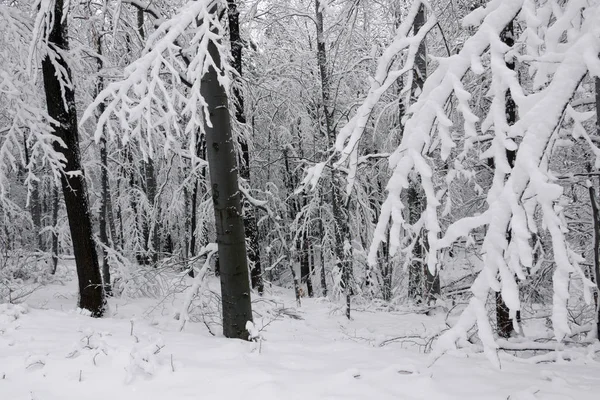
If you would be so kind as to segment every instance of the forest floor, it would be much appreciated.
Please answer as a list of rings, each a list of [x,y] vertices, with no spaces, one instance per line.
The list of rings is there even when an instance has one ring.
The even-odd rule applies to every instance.
[[[431,357],[423,351],[430,345],[425,338],[437,334],[445,325],[445,312],[433,316],[373,309],[353,310],[353,319],[349,322],[335,304],[322,299],[304,299],[301,307],[297,309],[291,292],[284,289],[271,289],[265,298],[254,300],[256,328],[261,329],[262,341],[252,342],[224,339],[214,327],[215,337],[202,322],[188,322],[182,332],[180,322],[173,317],[181,307],[183,296],[176,296],[159,304],[157,299],[110,299],[110,316],[100,319],[86,317],[75,310],[77,291],[75,280],[43,287],[28,298],[25,305],[0,305],[0,400],[139,399],[259,399],[263,400],[322,399],[462,399],[543,400],[562,399],[600,399],[600,363],[592,356],[571,362],[533,364],[508,354],[501,355],[502,369],[495,368],[482,354],[462,351],[444,355],[431,365]]]

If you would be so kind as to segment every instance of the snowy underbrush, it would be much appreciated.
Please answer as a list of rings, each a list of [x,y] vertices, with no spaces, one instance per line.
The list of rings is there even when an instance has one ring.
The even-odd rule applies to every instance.
[[[496,352],[506,357],[528,363],[541,363],[567,361],[594,362],[600,362],[600,343],[596,340],[594,316],[595,308],[593,304],[586,304],[581,297],[582,293],[572,289],[571,298],[567,310],[571,332],[560,342],[556,341],[553,329],[552,314],[552,305],[547,303],[538,303],[524,302],[516,328],[513,336],[507,339],[496,337]],[[467,331],[465,336],[458,339],[456,344],[457,350],[449,352],[455,355],[469,356],[470,354],[483,353],[485,349],[476,326]],[[468,303],[466,297],[461,301],[457,301],[455,305],[449,309],[444,318],[445,327],[440,333],[444,332],[457,324]],[[490,295],[486,304],[487,317],[490,322],[493,332],[497,332],[496,319],[496,307],[495,296]],[[434,351],[433,360],[443,355]],[[435,351],[436,343],[432,344]]]
[[[587,304],[581,280],[575,279],[571,280],[570,296],[566,309],[571,332],[562,342],[557,342],[554,335],[552,313],[552,273],[555,266],[550,265],[533,273],[531,278],[518,284],[522,307],[514,336],[508,339],[498,338],[496,322],[496,300],[494,294],[490,294],[485,305],[485,311],[497,344],[496,353],[533,363],[570,360],[600,361],[600,348],[595,340],[595,306],[593,302]],[[459,290],[469,282],[471,274],[451,280],[434,304],[422,305],[411,303],[404,294],[400,293],[390,302],[361,296],[352,297],[352,313],[387,313],[400,316],[421,315],[439,321],[439,325],[428,325],[414,326],[395,335],[376,336],[368,331],[359,332],[345,331],[344,333],[349,339],[359,341],[377,347],[398,344],[405,348],[413,348],[425,353],[429,353],[436,349],[436,342],[441,335],[456,325],[467,306],[472,295],[470,290]],[[456,343],[457,350],[451,353],[466,355],[485,352],[478,328],[475,324]],[[342,316],[345,312],[345,304],[340,301],[330,303],[331,315]],[[442,354],[434,351],[432,356],[434,360]]]
[[[52,283],[59,283],[63,284],[72,278],[72,272],[67,269],[62,268],[58,269],[53,275],[52,270],[52,260],[50,254],[43,252],[33,252],[21,250],[10,250],[4,249],[0,254],[0,303],[18,303],[23,301],[34,292],[43,286]]]
[[[217,252],[217,248],[216,244],[212,243],[201,249],[198,256],[188,262],[189,266],[189,271],[193,271],[194,276],[191,286],[186,278],[188,272],[180,273],[177,287],[185,290],[183,302],[180,310],[175,314],[175,318],[180,321],[179,329],[183,330],[185,326],[188,322],[202,322],[206,327],[211,335],[215,335],[214,330],[220,326],[221,314],[221,301],[219,290],[215,287],[211,289],[209,282],[214,270],[213,258]]]
[[[185,288],[182,281],[182,273],[180,272],[179,263],[175,258],[166,258],[154,265],[141,265],[136,262],[133,262],[121,254],[113,250],[109,250],[109,261],[111,268],[111,277],[113,296],[132,299],[139,298],[163,298],[177,293],[181,293]]]
[[[144,265],[140,266],[132,263],[125,268],[116,268],[112,276],[112,285],[113,295],[117,297],[130,298],[139,298],[143,297],[150,298],[158,298],[168,293],[170,285],[171,271],[164,269],[155,269]]]

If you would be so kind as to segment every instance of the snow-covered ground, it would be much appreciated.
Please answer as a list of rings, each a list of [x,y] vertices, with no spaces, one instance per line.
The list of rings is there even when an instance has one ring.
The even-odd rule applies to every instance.
[[[433,316],[366,310],[353,312],[353,321],[347,321],[331,302],[318,299],[304,299],[302,307],[296,310],[292,294],[278,288],[253,304],[257,312],[255,322],[265,340],[259,343],[243,342],[211,335],[203,323],[189,323],[180,331],[180,322],[172,318],[181,306],[180,297],[157,305],[157,299],[110,299],[111,316],[101,319],[93,319],[79,314],[73,309],[76,302],[76,283],[72,281],[62,285],[50,285],[34,293],[27,301],[27,306],[0,305],[0,400],[136,399],[259,399],[263,400],[312,399],[500,399],[504,400],[561,399],[600,399],[600,364],[591,357],[568,363],[531,364],[508,355],[501,355],[502,370],[495,369],[482,354],[460,352],[445,355],[429,367],[431,358],[422,352],[426,343],[420,339],[385,342],[395,336],[430,336],[444,326],[444,314]]]

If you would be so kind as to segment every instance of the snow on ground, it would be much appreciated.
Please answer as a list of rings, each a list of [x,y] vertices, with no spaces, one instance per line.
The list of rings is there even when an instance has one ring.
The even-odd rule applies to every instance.
[[[600,391],[600,364],[592,360],[534,365],[502,355],[502,370],[497,370],[480,354],[457,353],[445,355],[429,367],[430,357],[422,352],[421,342],[393,342],[380,347],[389,338],[414,334],[435,334],[444,324],[444,315],[430,316],[390,312],[354,311],[352,321],[348,321],[330,302],[319,299],[304,299],[302,306],[294,315],[295,303],[291,293],[279,288],[253,305],[257,311],[255,322],[265,339],[258,344],[211,336],[203,323],[188,323],[183,331],[179,331],[179,322],[172,317],[180,306],[180,300],[164,302],[158,307],[155,299],[110,299],[111,317],[93,319],[80,314],[73,308],[76,301],[76,283],[72,281],[63,285],[50,285],[34,293],[27,301],[27,305],[0,305],[0,400],[136,399],[286,399],[459,399],[463,400],[488,399],[516,400],[549,399],[598,399]],[[272,310],[282,308],[291,312],[274,319]]]

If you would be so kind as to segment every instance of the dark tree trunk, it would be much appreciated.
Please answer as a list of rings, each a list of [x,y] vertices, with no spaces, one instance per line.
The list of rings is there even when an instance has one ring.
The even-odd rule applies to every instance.
[[[38,250],[42,251],[46,250],[43,242],[41,233],[42,225],[42,215],[40,195],[39,182],[35,181],[37,182],[32,182],[31,199],[30,197],[31,207],[31,213],[36,235],[37,241],[37,246]]]
[[[428,245],[426,236],[424,230],[417,232],[417,241],[414,247],[412,256],[413,260],[409,266],[409,297],[420,303],[430,304],[439,296],[440,292],[439,273],[432,274],[429,269],[425,261],[428,250]],[[423,190],[419,182],[413,179],[410,183],[407,193],[408,207],[408,220],[409,224],[413,225],[417,223],[426,207],[426,201]],[[423,87],[427,74],[427,50],[425,41],[421,41],[415,60],[415,65],[411,93],[411,103],[417,101]],[[421,5],[413,23],[413,34],[416,35],[426,22],[426,13],[424,5]]]
[[[245,323],[252,320],[250,289],[243,218],[238,180],[238,168],[231,130],[227,93],[224,87],[218,81],[219,72],[212,65],[202,79],[201,93],[207,104],[211,126],[205,124],[206,140],[217,237],[220,272],[223,319],[223,332],[226,337],[248,340],[248,334]],[[211,41],[208,45],[208,51],[216,66],[220,71],[222,62],[217,46]]]
[[[54,186],[52,192],[53,205],[52,212],[52,267],[52,272],[53,276],[56,273],[58,261],[58,226],[57,228],[58,220],[59,196],[58,187]]]
[[[307,295],[312,298],[314,295],[312,284],[310,266],[310,251],[309,244],[308,235],[305,231],[302,235],[300,250],[300,260],[301,282],[304,285],[306,285],[307,291]]]
[[[383,299],[388,302],[392,300],[393,288],[393,279],[392,281],[393,273],[393,265],[390,259],[389,242],[389,238],[390,232],[389,227],[386,232],[387,237],[387,241],[382,244],[382,249],[384,261],[383,260],[382,275],[383,284],[382,295]]]
[[[189,252],[189,258],[193,258],[196,253],[196,240],[197,218],[197,206],[199,186],[199,180],[203,182],[206,179],[205,172],[203,168],[200,179],[195,181],[195,184],[192,190],[191,199],[190,237]],[[196,140],[196,146],[195,150],[197,158],[206,159],[206,145],[204,135],[197,135]],[[194,273],[193,266],[190,266],[190,269],[188,273],[190,277],[194,277]]]
[[[160,247],[159,226],[158,220],[160,213],[160,207],[158,199],[156,197],[156,176],[153,159],[150,158],[144,162],[144,172],[146,184],[146,196],[151,207],[151,213],[146,217],[145,226],[145,234],[144,238],[146,242],[145,246],[152,261],[155,266],[158,259]]]
[[[151,206],[151,212],[143,218],[143,224],[142,228],[143,232],[144,248],[148,263],[151,259],[155,267],[157,265],[160,242],[157,219],[159,218],[159,208],[158,199],[156,199],[156,175],[154,166],[154,162],[152,158],[148,158],[146,161],[142,161],[143,165],[144,178],[145,182],[145,192],[148,202]],[[141,40],[145,42],[144,17],[144,10],[138,7],[137,12],[137,30]]]
[[[258,229],[256,217],[256,211],[248,202],[244,200],[243,208],[244,212],[244,216],[245,234],[248,239],[250,248],[249,247],[248,255],[251,267],[251,280],[252,288],[257,290],[261,296],[264,290],[258,235]],[[242,74],[242,41],[240,36],[239,23],[239,12],[237,8],[238,0],[228,0],[228,9],[229,33],[231,46],[232,62],[234,68],[241,78]],[[247,139],[240,135],[240,145],[242,152],[242,161],[240,164],[240,177],[250,184],[250,165],[249,148]],[[236,120],[241,124],[246,124],[246,119],[244,111],[244,100],[243,93],[236,87],[234,87],[233,94],[235,98],[235,112]]]
[[[36,240],[36,250],[43,250],[42,237],[40,233],[41,229],[41,208],[39,190],[39,182],[34,180],[30,183],[31,189],[29,201],[29,207],[32,220],[33,224],[34,232]],[[28,166],[30,162],[29,150],[26,141],[24,137],[24,150],[25,162]]]
[[[117,202],[116,213],[116,217],[119,223],[119,237],[118,246],[122,251],[125,247],[124,235],[123,216],[122,207],[120,202]],[[117,189],[116,198],[120,200],[121,194],[121,186],[118,180],[117,183]]]
[[[319,246],[320,256],[320,268],[321,272],[320,275],[322,295],[323,297],[327,297],[328,290],[327,286],[325,264],[325,256],[323,246],[324,229],[323,227],[322,218],[320,217],[317,222],[317,231],[318,237],[321,241],[321,245]],[[320,209],[322,209],[322,196],[320,192],[319,194],[321,201],[320,205]]]
[[[310,265],[310,261],[311,243],[307,229],[304,228],[297,247],[299,251],[301,283],[306,286],[306,293],[310,298],[314,297]],[[301,123],[301,119],[298,117],[296,124],[292,126],[292,132],[294,132],[298,139],[297,152],[300,159],[304,159],[304,152],[302,144]],[[297,213],[307,206],[307,200],[306,196],[302,196],[302,198],[297,200]],[[294,177],[294,184],[289,193],[294,193],[294,189],[298,186],[299,179],[296,174]]]
[[[113,216],[113,208],[110,191],[110,186],[107,189],[107,199],[106,197],[107,205],[107,218],[110,235],[109,243],[113,247],[117,246],[117,238],[115,222]]]
[[[134,247],[137,262],[141,265],[149,265],[149,260],[146,246],[147,242],[144,236],[144,221],[140,222],[140,215],[136,196],[137,196],[136,190],[141,190],[136,180],[136,163],[135,163],[132,151],[132,143],[128,142],[125,146],[124,150],[125,154],[125,158],[128,165],[129,170],[124,169],[124,177],[127,177],[129,188],[129,201],[133,216],[136,234],[136,239]],[[122,236],[123,244],[126,237]],[[141,240],[140,237],[140,231],[141,233]]]
[[[101,176],[101,206],[99,220],[99,228],[100,240],[103,245],[107,247],[110,247],[108,236],[107,223],[108,219],[112,217],[108,214],[109,206],[109,188],[108,181],[107,148],[106,150],[107,143],[105,138],[103,137],[100,141],[99,145],[100,149],[101,169],[102,167]],[[107,296],[112,296],[112,292],[109,260],[107,250],[103,247],[102,252],[103,259],[102,266],[102,275],[105,292]]]
[[[101,317],[105,310],[105,301],[99,264],[93,236],[91,217],[88,204],[87,189],[84,174],[81,163],[74,92],[71,85],[62,86],[58,78],[61,74],[56,68],[61,68],[67,80],[71,81],[71,70],[61,55],[68,50],[66,19],[63,24],[63,0],[56,0],[54,4],[54,14],[53,23],[48,39],[50,46],[60,49],[61,53],[56,53],[54,62],[47,56],[42,62],[43,77],[49,116],[57,122],[54,126],[55,134],[65,142],[66,148],[61,147],[55,143],[55,150],[62,153],[66,160],[65,173],[78,173],[73,175],[62,174],[61,180],[73,245],[79,284],[79,307],[87,310],[95,317]]]
[[[291,171],[288,154],[288,149],[284,147],[283,151],[285,171],[286,171],[285,185],[288,191],[288,201],[287,207],[290,221],[293,221],[299,210],[297,199],[293,195],[296,182],[295,178]],[[301,287],[300,283],[302,279],[302,269],[301,272],[301,278],[299,282],[296,272],[294,268],[294,263],[288,247],[284,238],[281,234],[281,240],[290,270],[292,275],[297,304],[299,307],[301,303],[300,299],[301,295]],[[297,246],[298,251],[300,246]]]
[[[393,292],[392,287],[393,265],[390,259],[389,239],[390,231],[389,226],[386,230],[386,240],[381,243],[381,247],[378,251],[378,261],[381,279],[381,294],[384,301],[391,301]],[[373,214],[373,224],[376,224],[380,216],[380,208],[382,203],[381,199],[375,198],[377,192],[381,194],[385,191],[383,181],[378,176],[377,181],[377,187],[371,194],[371,198]],[[374,277],[378,278],[378,274],[371,274],[372,270],[368,269],[365,284],[368,285],[370,290],[375,281]]]
[[[350,320],[350,311],[352,262],[346,255],[344,249],[344,243],[349,237],[349,226],[347,210],[344,209],[344,203],[342,199],[341,186],[339,175],[334,169],[331,173],[331,184],[332,188],[331,203],[334,220],[334,231],[335,241],[334,250],[336,261],[336,268],[340,271],[342,278],[342,284],[347,304],[346,315]],[[320,1],[316,0],[315,5],[317,40],[317,61],[319,68],[321,83],[321,89],[328,144],[331,149],[334,145],[335,137],[333,118],[333,108],[331,104],[330,79],[327,69],[327,57],[324,34],[323,17]]]
[[[99,234],[101,243],[106,247],[110,247],[108,236],[107,222],[110,217],[108,213],[109,199],[110,194],[109,189],[108,164],[107,153],[106,127],[105,127],[99,143],[101,171],[101,204],[99,216]],[[110,268],[107,249],[102,248],[102,276],[105,293],[108,296],[112,296],[111,278],[110,273]],[[99,74],[97,79],[96,90],[96,94],[100,93],[104,88],[104,80],[101,73],[103,67],[102,54],[102,39],[99,33],[95,32],[96,49],[99,56],[96,60]],[[98,105],[98,112],[101,116],[107,106],[103,102]]]
[[[190,204],[190,222],[189,233],[190,237],[189,242],[189,251],[188,255],[190,259],[194,257],[196,252],[196,239],[197,217],[197,207],[198,187],[198,183],[196,180],[192,189]],[[195,275],[193,265],[190,265],[189,268],[188,275],[193,278]]]
[[[510,312],[502,297],[500,292],[496,292],[496,317],[498,336],[505,338],[509,338],[514,331],[513,323],[510,317]],[[516,121],[516,105],[512,97],[510,90],[506,91],[506,117],[508,125],[513,125]],[[512,21],[501,33],[500,37],[503,43],[511,47],[514,45],[514,27]],[[516,151],[507,150],[506,155],[510,168],[514,167],[514,163],[516,156]],[[515,63],[511,60],[506,63],[507,67],[514,71]],[[510,243],[512,234],[510,227],[506,234],[507,243]],[[516,319],[520,320],[520,312]]]

